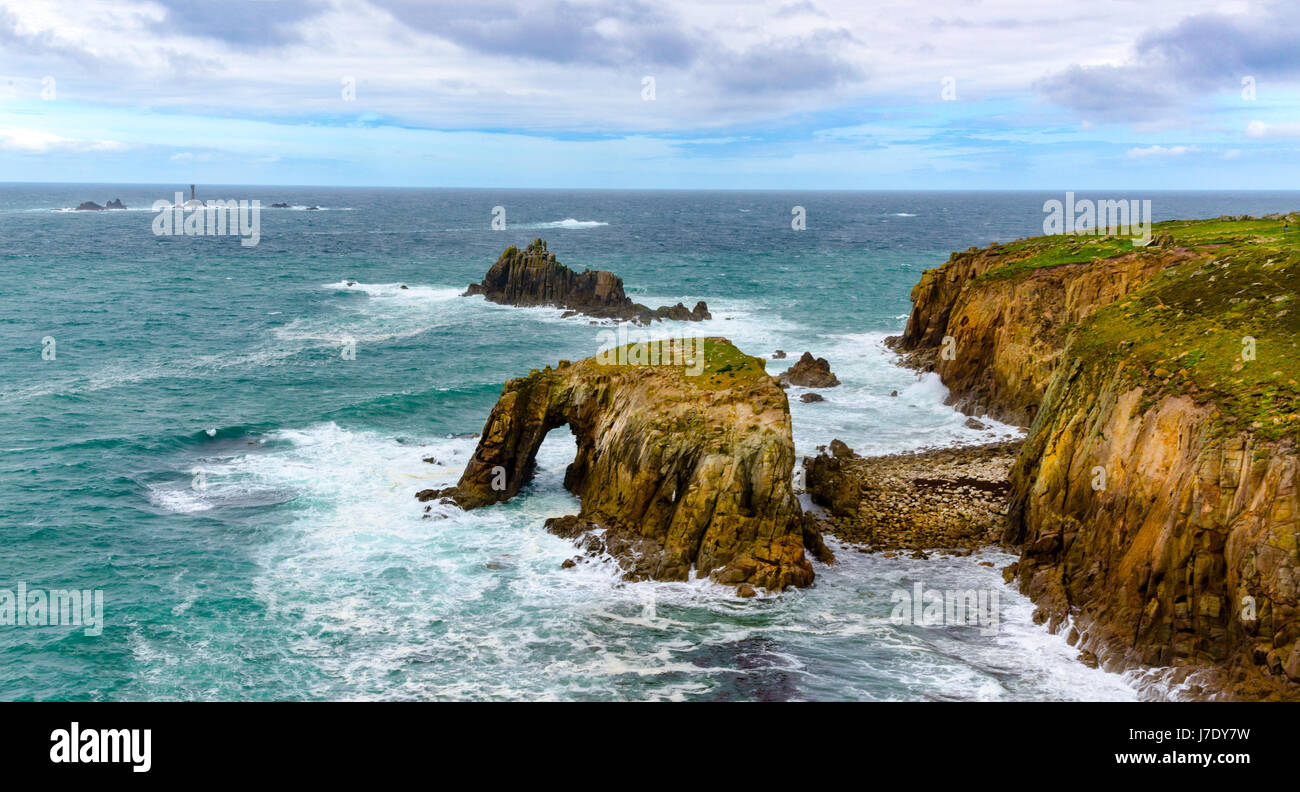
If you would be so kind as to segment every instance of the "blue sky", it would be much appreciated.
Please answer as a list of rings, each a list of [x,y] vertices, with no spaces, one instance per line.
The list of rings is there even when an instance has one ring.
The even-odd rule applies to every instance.
[[[527,187],[887,189],[1300,189],[1300,15],[1278,2],[937,0],[928,3],[813,0],[664,3],[588,0],[478,3],[394,0],[0,2],[0,181]]]

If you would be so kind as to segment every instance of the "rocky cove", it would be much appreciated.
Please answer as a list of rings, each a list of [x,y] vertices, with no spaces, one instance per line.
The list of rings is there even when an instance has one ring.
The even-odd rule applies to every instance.
[[[675,366],[607,366],[594,359],[544,368],[508,382],[456,487],[420,492],[420,500],[445,499],[470,510],[512,498],[528,479],[538,445],[549,430],[568,424],[579,448],[563,482],[582,502],[578,515],[549,520],[548,530],[574,540],[584,557],[612,554],[631,579],[681,580],[700,574],[746,595],[814,583],[809,555],[831,560],[819,536],[822,529],[869,552],[963,552],[996,542],[1021,553],[1004,574],[1038,605],[1035,621],[1068,637],[1084,661],[1115,671],[1143,667],[1195,698],[1296,698],[1300,679],[1295,490],[1296,379],[1295,244],[1274,218],[1157,223],[1151,246],[1136,249],[1125,238],[1063,236],[1029,239],[958,253],[920,278],[905,332],[889,341],[905,365],[940,375],[958,411],[1028,427],[1025,442],[863,459],[841,442],[803,463],[809,496],[826,511],[823,520],[800,509],[791,481],[795,460],[783,379],[721,337],[707,339],[704,375],[690,378]],[[610,273],[571,273],[538,241],[526,251],[508,250],[474,293],[520,305],[546,304],[614,320],[654,321],[645,313],[623,295],[621,281]],[[828,364],[807,354],[800,371],[816,371],[814,387],[834,387]]]

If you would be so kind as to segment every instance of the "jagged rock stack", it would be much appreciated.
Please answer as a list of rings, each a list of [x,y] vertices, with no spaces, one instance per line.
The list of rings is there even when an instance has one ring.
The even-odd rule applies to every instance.
[[[653,309],[634,302],[626,296],[621,278],[611,272],[600,270],[573,271],[559,262],[543,240],[537,239],[523,250],[513,246],[506,249],[480,282],[469,286],[464,296],[481,295],[495,303],[522,306],[548,306],[566,309],[566,316],[580,313],[591,317],[648,324],[654,320],[702,321],[712,318],[704,301],[699,301],[692,310],[680,303]]]

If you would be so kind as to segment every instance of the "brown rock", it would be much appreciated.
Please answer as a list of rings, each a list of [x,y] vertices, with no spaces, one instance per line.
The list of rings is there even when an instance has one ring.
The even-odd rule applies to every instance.
[[[512,498],[532,475],[538,449],[549,430],[568,424],[577,440],[578,451],[564,478],[565,487],[581,499],[580,514],[547,520],[548,531],[583,542],[597,537],[600,550],[618,558],[629,579],[686,580],[693,569],[724,585],[748,584],[774,590],[811,584],[814,572],[803,548],[816,545],[791,487],[794,453],[787,399],[764,371],[762,360],[745,356],[723,338],[705,339],[706,370],[699,376],[687,376],[683,366],[606,365],[597,357],[509,381],[488,418],[478,445],[456,487],[422,492],[417,498],[451,497],[464,509],[476,508]]]
[[[829,364],[824,358],[813,358],[810,352],[805,352],[797,362],[788,370],[780,374],[781,381],[787,383],[803,387],[824,388],[838,386],[840,382],[831,371]]]

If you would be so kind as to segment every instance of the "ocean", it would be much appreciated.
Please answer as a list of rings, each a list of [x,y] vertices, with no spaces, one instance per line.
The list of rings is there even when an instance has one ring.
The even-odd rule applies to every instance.
[[[712,583],[626,583],[611,562],[560,569],[576,548],[542,529],[545,518],[577,511],[561,480],[575,445],[567,430],[554,431],[542,448],[537,478],[511,503],[467,513],[445,507],[425,521],[415,491],[455,483],[504,381],[557,361],[595,355],[603,326],[547,308],[513,308],[459,296],[508,247],[542,237],[563,264],[619,273],[634,300],[652,306],[707,300],[712,321],[656,325],[661,333],[723,335],[752,355],[790,354],[767,365],[776,374],[806,350],[827,359],[842,382],[820,403],[791,402],[796,450],[808,455],[837,437],[865,455],[992,440],[1018,433],[1012,426],[967,429],[937,378],[899,368],[881,342],[904,327],[915,281],[953,251],[1042,233],[1043,203],[1064,193],[570,191],[199,186],[200,199],[260,199],[260,243],[244,247],[237,236],[156,236],[150,205],[171,198],[181,185],[0,184],[0,470],[1,588],[103,590],[105,624],[97,636],[75,626],[0,626],[0,700],[489,700],[946,700],[1129,699],[1157,695],[1138,674],[1110,674],[1079,663],[1064,638],[1032,623],[1032,604],[1002,581],[1000,569],[1015,557],[990,550],[969,557],[885,558],[830,542],[840,562],[817,568],[814,587],[744,601]],[[1000,605],[998,630],[894,624],[892,594],[920,583],[928,589],[997,591]],[[1300,193],[1154,193],[1087,197],[1150,198],[1156,220],[1296,210]],[[129,211],[74,212],[71,206],[121,197]],[[806,229],[792,229],[795,206],[804,208]],[[504,207],[505,230],[493,230],[494,207]]]

